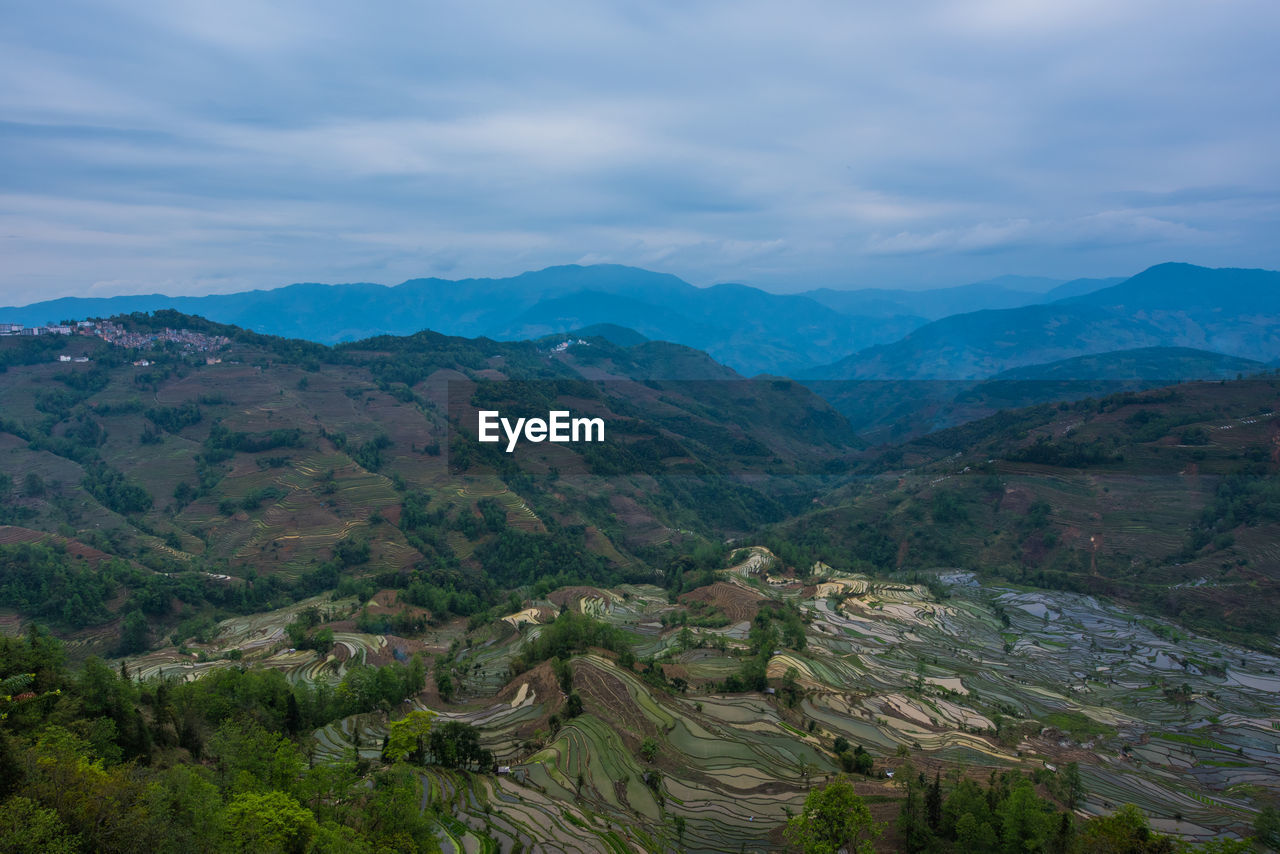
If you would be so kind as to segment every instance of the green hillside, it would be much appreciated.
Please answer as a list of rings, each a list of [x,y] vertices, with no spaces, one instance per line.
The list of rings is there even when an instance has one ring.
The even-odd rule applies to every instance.
[[[166,313],[119,318],[122,347],[88,336],[0,340],[0,780],[0,829],[33,850],[580,851],[774,851],[803,832],[805,804],[844,792],[860,798],[876,850],[970,851],[974,825],[996,846],[1090,852],[1099,839],[1191,846],[1265,826],[1279,781],[1270,762],[1280,742],[1276,694],[1277,510],[1272,420],[1280,379],[1199,383],[1011,411],[894,445],[862,447],[847,422],[802,384],[779,378],[744,380],[698,351],[657,341],[618,346],[602,336],[510,344],[421,333],[325,348]],[[489,407],[517,417],[562,408],[606,421],[602,445],[527,443],[512,453],[476,441],[476,412]]]
[[[860,470],[867,478],[827,499],[832,507],[786,525],[787,540],[855,551],[881,571],[949,566],[970,569],[984,576],[1045,588],[1110,595],[1176,618],[1203,632],[1268,649],[1276,648],[1280,624],[1270,604],[1280,591],[1280,556],[1273,546],[1280,534],[1273,415],[1280,402],[1280,380],[1268,379],[1196,383],[1005,412],[874,452]]]
[[[90,361],[64,363],[38,339],[0,340],[11,366],[0,378],[3,401],[1,520],[19,540],[41,530],[83,544],[144,572],[142,587],[168,589],[179,576],[210,589],[211,602],[252,609],[332,587],[341,577],[383,575],[420,580],[426,590],[461,585],[468,595],[453,611],[464,615],[501,598],[489,575],[499,533],[519,530],[513,546],[532,555],[542,548],[584,553],[566,562],[557,578],[594,582],[654,577],[653,551],[782,519],[812,499],[817,486],[795,475],[822,472],[857,445],[842,418],[804,387],[787,381],[747,381],[697,351],[655,341],[624,349],[599,338],[559,353],[545,346],[450,338],[433,333],[372,339],[335,348],[261,336],[171,313],[125,319],[136,335],[172,327],[231,337],[216,359],[175,346],[126,349],[78,335],[56,353],[85,355]],[[532,445],[511,456],[474,440],[474,410],[482,404],[537,415],[559,407],[604,418],[609,427],[604,445]],[[65,624],[78,629],[133,606],[105,599]],[[156,606],[170,622],[182,610]]]

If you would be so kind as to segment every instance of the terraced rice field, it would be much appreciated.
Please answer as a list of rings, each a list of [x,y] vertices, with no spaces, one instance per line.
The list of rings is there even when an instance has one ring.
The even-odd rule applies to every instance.
[[[355,610],[358,601],[352,597],[335,601],[326,595],[303,600],[288,607],[271,612],[227,619],[218,624],[216,634],[209,644],[191,644],[189,655],[183,656],[172,646],[127,660],[129,669],[138,679],[158,675],[194,678],[213,668],[239,666],[246,661],[283,670],[290,680],[312,681],[340,678],[344,665],[331,657],[321,658],[311,651],[289,650],[284,626],[296,619],[301,611],[314,607],[324,612],[345,616]],[[387,645],[386,637],[342,632],[335,634],[335,643],[342,643],[347,654],[345,659],[358,661]],[[239,651],[240,660],[225,657],[232,650]]]
[[[981,587],[964,572],[945,576],[951,597],[935,602],[924,587],[828,570],[825,582],[814,586],[756,584],[773,566],[772,555],[755,548],[740,564],[723,572],[717,585],[751,596],[794,601],[808,617],[805,649],[778,649],[767,664],[772,685],[794,670],[803,694],[791,709],[777,695],[715,693],[714,684],[741,668],[746,622],[698,632],[706,639],[724,638],[726,649],[681,647],[659,618],[676,609],[658,587],[566,588],[467,635],[457,654],[458,699],[433,711],[475,725],[509,776],[424,770],[424,799],[445,804],[450,816],[439,829],[445,851],[506,851],[516,844],[538,851],[665,850],[676,848],[674,816],[686,820],[681,848],[691,851],[775,851],[787,810],[797,810],[809,788],[838,772],[830,746],[839,735],[873,754],[876,775],[897,767],[902,749],[915,759],[974,768],[1038,768],[1078,760],[1089,792],[1079,810],[1088,816],[1134,802],[1166,831],[1196,839],[1247,826],[1259,805],[1258,791],[1280,794],[1280,659],[1169,631],[1160,623],[1086,596]],[[688,693],[661,691],[601,652],[576,656],[571,666],[584,714],[563,720],[564,696],[547,667],[511,677],[510,662],[564,605],[630,632],[637,658],[651,655],[688,677]],[[350,610],[359,603],[318,598],[281,612],[225,621],[206,656],[234,649],[297,680],[339,679],[347,662],[383,655],[391,638],[339,630],[331,657],[286,650],[282,626],[307,605]],[[360,755],[374,760],[391,719],[381,712],[336,721],[314,734],[317,761]],[[196,677],[229,661],[183,659],[170,649],[131,661],[132,671]],[[876,776],[858,786],[890,802],[898,796],[892,781]],[[639,748],[646,737],[660,745],[653,762],[642,759]],[[547,728],[552,713],[563,717],[558,731]]]

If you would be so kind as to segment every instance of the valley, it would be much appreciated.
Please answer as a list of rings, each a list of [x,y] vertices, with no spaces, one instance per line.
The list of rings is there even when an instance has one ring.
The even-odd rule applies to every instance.
[[[695,350],[661,342],[600,338],[504,343],[423,333],[330,347],[264,336],[173,312],[116,318],[146,349],[121,349],[87,336],[53,342],[6,339],[0,450],[0,618],[20,657],[38,654],[41,623],[59,634],[61,655],[139,698],[102,718],[87,698],[95,688],[47,666],[7,701],[15,745],[39,755],[37,706],[90,738],[81,749],[116,768],[204,768],[234,801],[242,784],[216,776],[261,727],[309,771],[271,778],[322,823],[311,834],[376,833],[361,786],[398,793],[419,850],[776,851],[811,793],[847,778],[882,829],[879,851],[958,846],[955,829],[912,812],[930,787],[958,798],[975,786],[1032,799],[1043,826],[1095,834],[1121,805],[1136,804],[1152,832],[1196,844],[1247,837],[1280,796],[1276,573],[1275,407],[1280,385],[1271,375],[1117,391],[1012,409],[893,443],[869,444],[824,400],[790,379],[744,379]],[[605,420],[605,443],[521,444],[511,453],[476,441],[478,409],[530,414],[563,408]],[[407,727],[427,726],[471,751],[449,759],[444,741],[397,760],[386,753]],[[225,341],[214,359],[150,335],[159,327]],[[337,802],[305,794],[339,774]]]
[[[351,664],[383,663],[421,650],[446,657],[455,697],[443,703],[433,684],[409,705],[479,727],[485,745],[509,772],[496,776],[426,772],[428,796],[443,803],[442,836],[459,851],[483,845],[635,850],[674,845],[676,817],[683,818],[682,851],[771,850],[788,815],[797,811],[808,789],[840,772],[832,745],[837,737],[866,749],[875,764],[857,785],[878,815],[893,819],[902,793],[885,774],[906,764],[982,778],[993,768],[1026,771],[1051,780],[1066,763],[1078,762],[1085,792],[1077,808],[1085,815],[1103,815],[1121,803],[1138,804],[1158,831],[1203,841],[1230,829],[1247,835],[1256,799],[1280,785],[1280,725],[1273,699],[1280,686],[1276,657],[1204,639],[1088,596],[981,585],[967,572],[941,575],[941,600],[923,586],[818,567],[807,582],[781,575],[777,557],[759,548],[738,550],[742,563],[719,571],[707,602],[728,612],[742,602],[747,614],[768,602],[794,603],[805,616],[804,643],[768,654],[769,692],[723,693],[720,684],[750,653],[750,620],[690,631],[665,625],[688,609],[651,585],[563,589],[523,603],[525,610],[471,630],[459,620],[414,639],[349,631],[350,619],[334,621],[334,649],[322,655],[289,647],[284,628],[305,607],[351,615],[394,595],[384,590],[367,603],[322,596],[270,614],[221,622],[207,643],[192,643],[183,655],[171,647],[124,661],[135,677],[198,678],[210,669],[251,665],[279,670],[292,682],[340,681]],[[615,653],[598,649],[574,658],[569,669],[583,712],[566,719],[566,694],[546,664],[512,675],[512,662],[564,609],[600,620],[625,632],[639,664],[624,667]],[[391,719],[407,708],[343,718],[313,733],[308,750],[317,762],[357,755],[376,762]],[[657,758],[646,762],[641,747],[648,738],[659,744]],[[650,787],[642,781],[656,770],[662,782]]]

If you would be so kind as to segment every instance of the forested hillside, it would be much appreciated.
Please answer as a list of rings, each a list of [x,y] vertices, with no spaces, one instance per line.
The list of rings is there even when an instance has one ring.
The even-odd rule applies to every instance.
[[[0,850],[509,851],[760,851],[858,838],[879,851],[1128,850],[1275,833],[1275,622],[1277,510],[1275,378],[1191,383],[1014,410],[896,444],[864,445],[839,413],[799,383],[780,378],[745,380],[697,350],[620,335],[507,343],[423,333],[328,346],[261,335],[174,313],[120,317],[114,345],[92,335],[0,339],[0,395]],[[530,417],[561,408],[605,422],[605,443],[500,445],[475,441],[478,409]]]

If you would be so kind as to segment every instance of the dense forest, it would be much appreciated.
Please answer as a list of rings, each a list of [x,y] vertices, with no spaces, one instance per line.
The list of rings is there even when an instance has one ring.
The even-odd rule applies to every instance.
[[[320,725],[352,713],[390,707],[420,690],[426,673],[422,661],[350,670],[337,686],[290,684],[277,672],[252,668],[223,670],[192,683],[162,678],[139,682],[91,657],[78,672],[69,671],[61,644],[35,628],[24,637],[0,640],[0,850],[8,852],[265,851],[291,852],[436,851],[432,812],[421,808],[422,784],[405,761],[374,768],[359,760],[315,765],[309,761],[305,735]]]

